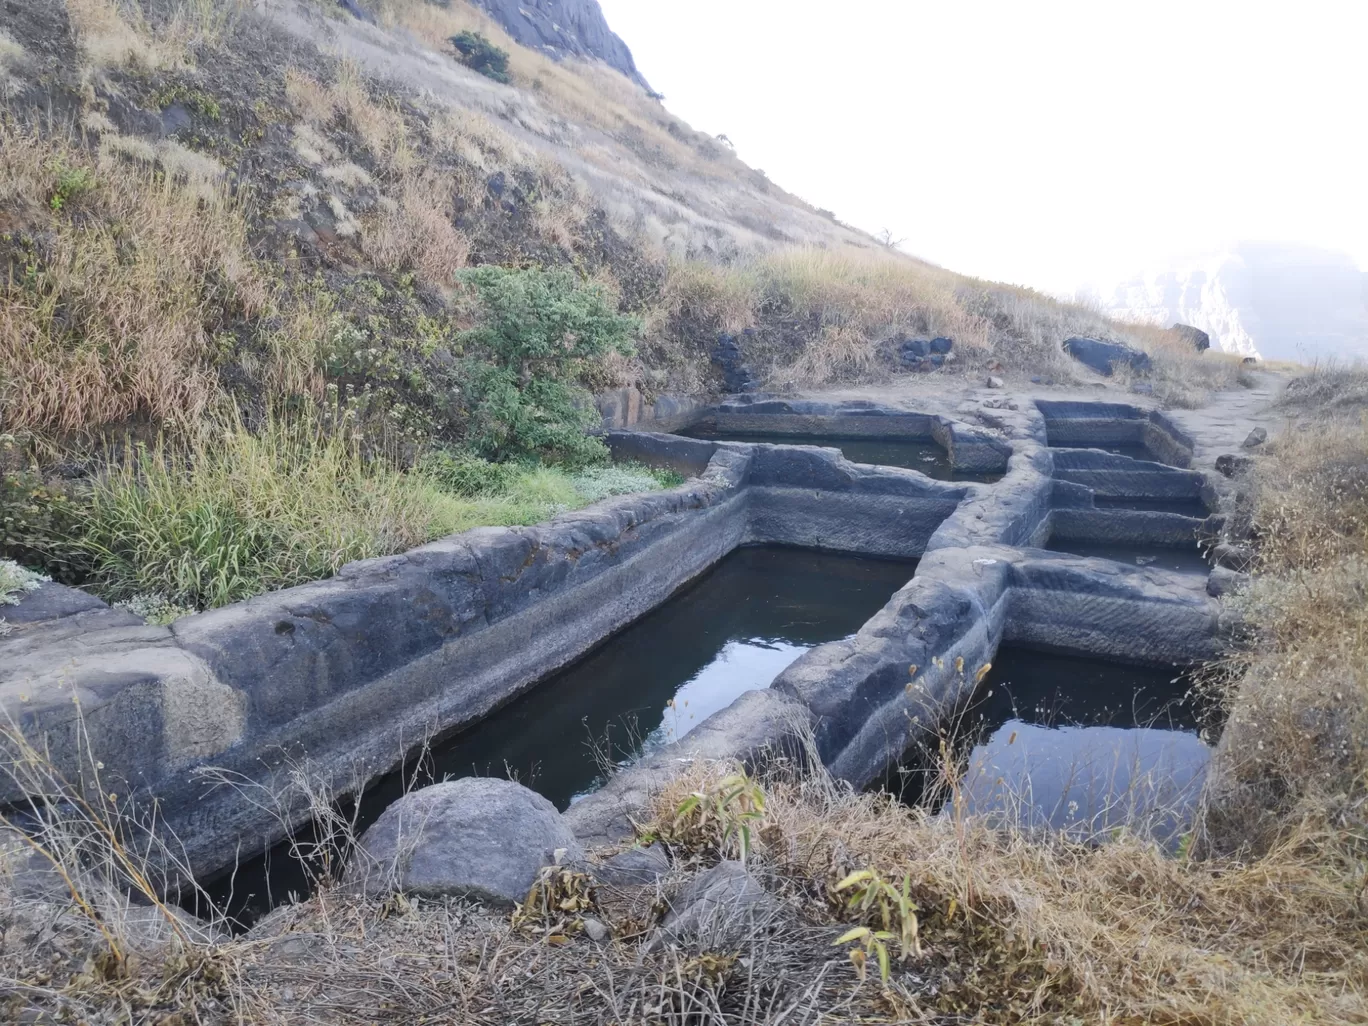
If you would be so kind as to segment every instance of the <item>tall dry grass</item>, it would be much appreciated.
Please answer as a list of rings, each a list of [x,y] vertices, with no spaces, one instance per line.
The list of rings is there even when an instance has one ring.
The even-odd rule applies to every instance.
[[[1340,413],[1336,398],[1350,401],[1362,392],[1361,374],[1341,374],[1337,387],[1327,378],[1313,383],[1325,405],[1293,422],[1295,426],[1271,441],[1258,462],[1250,487],[1258,555],[1252,581],[1235,602],[1249,634],[1221,680],[1230,709],[1221,750],[1219,785],[1211,799],[1211,840],[1218,848],[1264,850],[1301,825],[1359,839],[1353,846],[1359,859],[1368,853],[1361,838],[1368,823],[1368,425],[1359,417]]]
[[[0,392],[6,430],[59,436],[90,433],[140,419],[185,426],[200,417],[221,395],[213,366],[225,322],[251,323],[276,312],[272,282],[249,254],[244,213],[221,189],[164,161],[150,166],[109,145],[97,159],[68,140],[31,133],[0,122],[0,204],[15,222],[0,284]],[[274,332],[259,337],[264,359],[260,372],[266,388],[281,395],[316,392],[320,385],[310,342]]]

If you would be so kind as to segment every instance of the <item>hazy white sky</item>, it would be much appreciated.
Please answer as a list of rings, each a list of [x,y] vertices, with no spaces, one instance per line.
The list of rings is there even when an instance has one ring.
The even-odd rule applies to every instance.
[[[611,26],[628,42],[643,73],[676,113],[698,129],[730,136],[742,158],[791,191],[867,230],[890,229],[908,251],[963,272],[1059,291],[1136,270],[1175,253],[1205,250],[1235,239],[1287,240],[1345,250],[1368,269],[1368,4],[1361,0],[1295,3],[1131,0],[976,2],[935,0],[600,0]]]

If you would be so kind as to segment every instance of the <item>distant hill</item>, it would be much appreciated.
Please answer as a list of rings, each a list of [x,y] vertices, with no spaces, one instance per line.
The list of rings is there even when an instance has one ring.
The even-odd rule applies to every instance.
[[[1291,244],[1243,242],[1221,251],[1134,276],[1100,292],[1101,305],[1112,316],[1164,324],[1186,322],[1209,332],[1215,345],[1228,352],[1304,362],[1368,358],[1368,276],[1347,254]]]

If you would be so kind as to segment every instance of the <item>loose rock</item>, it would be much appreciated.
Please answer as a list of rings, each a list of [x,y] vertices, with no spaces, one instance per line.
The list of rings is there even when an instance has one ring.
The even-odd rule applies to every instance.
[[[656,940],[674,944],[692,944],[710,951],[733,945],[763,921],[775,906],[775,900],[769,896],[762,885],[739,861],[725,861],[692,879],[671,902],[671,910],[664,920]]]
[[[1253,467],[1253,457],[1234,454],[1222,454],[1215,460],[1215,467],[1217,471],[1227,478],[1234,478],[1247,472]]]
[[[1145,372],[1151,369],[1151,360],[1147,354],[1122,343],[1076,336],[1065,341],[1062,347],[1066,353],[1102,375],[1111,376],[1115,365],[1125,365],[1136,371]]]
[[[662,846],[657,843],[645,848],[636,847],[612,856],[599,865],[590,867],[596,881],[611,886],[631,886],[652,885],[670,872],[670,863]]]
[[[393,890],[424,896],[466,896],[506,906],[524,899],[542,867],[560,862],[582,861],[583,851],[553,805],[543,797],[509,780],[473,777],[437,784],[409,793],[389,807],[363,836],[347,876],[348,883],[371,896]]]
[[[1208,333],[1193,326],[1180,323],[1175,323],[1170,330],[1176,334],[1184,341],[1190,344],[1199,353],[1207,351],[1210,347],[1210,337]]]
[[[1266,429],[1262,427],[1256,427],[1251,431],[1242,444],[1243,448],[1255,448],[1263,444],[1267,439],[1268,435]]]
[[[999,389],[1004,387],[1005,383],[1003,379],[999,377],[989,375],[986,381],[987,388]]]

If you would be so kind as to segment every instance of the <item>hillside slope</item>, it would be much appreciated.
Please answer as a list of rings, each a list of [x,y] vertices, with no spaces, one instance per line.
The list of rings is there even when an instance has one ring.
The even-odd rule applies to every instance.
[[[259,553],[308,549],[287,566],[332,567],[345,558],[399,549],[475,514],[448,509],[428,489],[434,459],[445,483],[474,497],[513,478],[468,462],[539,461],[571,469],[604,456],[582,433],[592,419],[587,391],[717,394],[727,385],[712,357],[722,332],[734,336],[748,380],[771,390],[794,390],[903,373],[898,346],[910,337],[952,336],[956,349],[941,373],[1071,376],[1058,344],[1071,334],[1117,335],[1180,360],[1156,375],[1155,392],[1188,402],[1208,383],[1233,380],[1229,364],[1186,358],[1168,333],[1113,324],[1095,312],[1023,290],[969,279],[889,250],[774,185],[722,144],[677,120],[641,85],[597,60],[522,48],[491,17],[465,1],[373,0],[341,6],[322,0],[11,0],[0,40],[0,465],[8,553],[73,579],[109,573],[109,539],[126,537],[135,509],[157,530],[183,513],[206,531],[198,512],[207,467],[256,466],[255,499],[218,514],[245,531],[288,497],[299,534],[281,540],[277,521],[248,547]],[[372,511],[318,558],[310,539],[335,508]],[[161,506],[147,506],[148,467],[129,468],[130,442],[155,444]],[[178,574],[198,558],[180,535],[163,539]],[[302,504],[277,478],[334,495]],[[168,591],[201,603],[204,581],[178,581]],[[276,565],[242,587],[292,579]],[[550,507],[514,501],[519,518]],[[144,565],[147,552],[129,552],[124,565]]]

